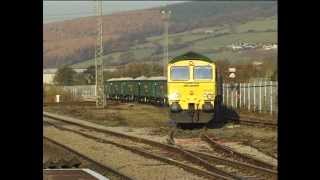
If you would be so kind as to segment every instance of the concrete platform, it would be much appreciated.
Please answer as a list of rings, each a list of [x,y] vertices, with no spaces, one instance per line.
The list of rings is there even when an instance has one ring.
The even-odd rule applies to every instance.
[[[44,169],[43,172],[43,180],[109,180],[109,179],[96,172],[89,169]]]

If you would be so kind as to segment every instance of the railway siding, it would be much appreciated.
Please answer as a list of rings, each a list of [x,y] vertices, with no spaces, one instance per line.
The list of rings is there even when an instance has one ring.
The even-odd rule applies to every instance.
[[[104,132],[112,134],[118,134],[117,136],[123,137],[124,138],[128,138],[134,141],[141,141],[146,143],[152,145],[158,146],[157,143],[152,141],[153,140],[148,140],[140,137],[130,136],[127,135],[122,133],[112,131],[105,127],[101,127],[101,125],[93,124],[95,123],[86,122],[80,123],[82,120],[61,116],[49,113],[44,113],[44,116],[47,116],[52,118],[55,119],[63,121],[68,124],[72,123],[71,124],[83,126],[94,130],[95,131],[96,130],[100,132]],[[266,169],[265,170],[261,169],[257,171],[260,171],[269,174],[269,173],[277,175],[276,174],[276,172],[273,172]],[[173,149],[175,148],[167,145],[162,145],[164,146],[168,146],[167,148],[175,150]],[[224,162],[220,160],[220,162],[230,164],[230,162]],[[207,169],[209,167],[209,169],[213,169],[211,168],[213,167],[209,166],[205,168]],[[188,152],[183,153],[183,154],[188,156],[188,155]],[[196,153],[191,153],[189,156],[193,156],[194,155],[191,155]],[[203,160],[199,159],[198,160],[199,162]],[[236,166],[243,166],[240,164]],[[256,172],[255,168],[252,169]],[[217,161],[217,159],[213,160],[216,161]],[[100,128],[96,127],[99,126]],[[194,156],[193,158],[195,160]]]
[[[152,159],[143,157],[132,152],[115,146],[110,144],[107,144],[90,139],[74,133],[60,130],[51,126],[46,126],[44,129],[44,136],[49,137],[55,141],[65,145],[70,148],[75,149],[81,153],[85,154],[89,157],[98,161],[103,164],[107,164],[120,172],[129,175],[134,179],[204,179],[194,175],[182,169],[172,165],[165,164],[157,160]]]

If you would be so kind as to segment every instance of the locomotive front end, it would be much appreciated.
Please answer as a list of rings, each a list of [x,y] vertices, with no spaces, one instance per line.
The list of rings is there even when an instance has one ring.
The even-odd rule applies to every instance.
[[[178,123],[206,123],[210,121],[213,117],[214,109],[214,101],[217,94],[216,87],[216,67],[214,63],[209,59],[197,54],[193,53],[187,53],[181,57],[176,58],[169,62],[168,67],[168,96],[169,110],[170,118]]]

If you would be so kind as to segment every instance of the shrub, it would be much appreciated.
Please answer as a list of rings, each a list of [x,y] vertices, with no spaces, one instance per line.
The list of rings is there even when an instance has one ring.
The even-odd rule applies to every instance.
[[[64,90],[60,87],[52,85],[49,85],[45,84],[43,90],[43,103],[51,103],[55,102],[56,95],[60,95],[60,101],[63,102],[70,102],[77,101],[80,99],[74,96],[69,92]]]

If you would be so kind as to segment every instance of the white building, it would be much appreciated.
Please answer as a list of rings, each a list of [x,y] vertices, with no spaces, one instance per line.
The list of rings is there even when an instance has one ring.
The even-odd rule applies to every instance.
[[[54,68],[50,68],[52,69],[43,69],[43,83],[46,84],[53,84],[53,80],[56,72],[58,70]]]
[[[263,45],[263,48],[264,50],[268,50],[277,49],[277,44],[273,44],[271,45]]]

